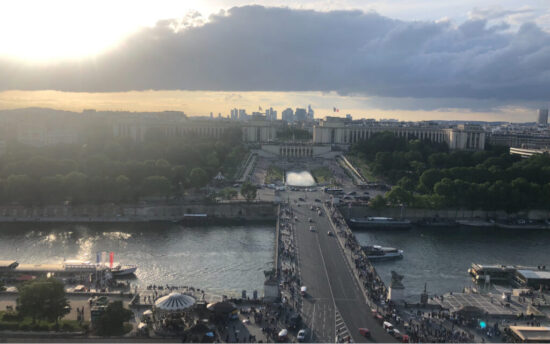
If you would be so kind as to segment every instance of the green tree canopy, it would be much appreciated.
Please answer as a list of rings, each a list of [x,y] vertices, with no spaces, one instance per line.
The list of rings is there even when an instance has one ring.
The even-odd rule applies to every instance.
[[[189,177],[192,187],[200,188],[201,187],[205,186],[208,182],[208,176],[204,169],[200,168],[195,168],[191,170]]]
[[[65,296],[64,286],[62,282],[52,277],[47,279],[39,279],[28,282],[24,284],[19,288],[19,292],[17,300],[18,308],[21,315],[32,317],[33,322],[37,319],[45,319],[57,322],[59,318],[69,313],[69,303]]]
[[[132,319],[133,313],[131,310],[124,308],[122,301],[116,301],[109,303],[105,311],[98,320],[96,324],[96,331],[98,335],[105,336],[111,336],[120,335],[124,334],[124,322],[127,322]]]
[[[249,182],[246,182],[242,184],[240,192],[247,201],[248,202],[250,202],[256,198],[257,194],[257,187]]]

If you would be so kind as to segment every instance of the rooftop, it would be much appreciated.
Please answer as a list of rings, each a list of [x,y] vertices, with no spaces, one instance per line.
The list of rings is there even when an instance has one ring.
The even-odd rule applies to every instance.
[[[519,326],[510,326],[510,330],[520,339],[524,342],[550,342],[550,327],[541,327]]]

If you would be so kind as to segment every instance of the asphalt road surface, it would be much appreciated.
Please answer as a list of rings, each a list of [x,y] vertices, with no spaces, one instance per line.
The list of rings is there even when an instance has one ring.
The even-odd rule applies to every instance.
[[[304,318],[315,335],[314,341],[329,342],[335,342],[336,332],[344,339],[349,334],[354,342],[395,342],[395,339],[384,331],[380,324],[375,321],[353,274],[343,254],[342,249],[337,239],[321,203],[313,201],[317,198],[323,201],[327,197],[321,192],[307,192],[289,191],[284,193],[283,199],[289,199],[294,215],[299,219],[295,222],[296,230],[296,242],[298,254],[298,263],[302,284],[307,287],[307,294],[303,301],[303,308]],[[371,338],[366,338],[359,334],[358,328],[367,327],[371,333]],[[321,207],[323,216],[318,215],[317,211],[310,210],[311,205]],[[314,233],[309,230],[310,226],[316,227]],[[329,230],[334,236],[328,235]],[[300,196],[305,201],[299,201]],[[313,222],[309,222],[310,217]]]

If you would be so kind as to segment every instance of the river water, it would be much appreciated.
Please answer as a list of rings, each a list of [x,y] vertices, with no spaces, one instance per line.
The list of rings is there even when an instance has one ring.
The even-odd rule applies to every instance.
[[[263,271],[272,269],[275,237],[274,225],[225,226],[209,227],[184,227],[172,224],[149,223],[145,224],[0,224],[0,259],[15,259],[23,263],[56,263],[65,259],[82,259],[95,260],[95,253],[102,250],[115,252],[115,261],[138,265],[137,280],[131,282],[144,286],[155,284],[187,285],[205,289],[212,295],[238,295],[244,288],[250,295],[254,289],[262,295],[264,278]],[[410,301],[417,301],[426,281],[430,295],[461,290],[472,283],[467,271],[472,262],[490,264],[545,265],[550,268],[550,231],[520,231],[496,229],[448,228],[415,228],[408,230],[382,230],[354,231],[361,245],[379,245],[396,247],[404,250],[404,258],[400,260],[376,263],[376,268],[386,283],[390,282],[392,269],[404,276],[405,294]]]
[[[550,232],[543,230],[513,230],[462,228],[415,228],[408,230],[385,230],[353,231],[361,245],[379,245],[399,248],[404,250],[404,259],[375,263],[375,267],[384,281],[389,285],[392,269],[405,276],[403,282],[405,289],[405,295],[409,301],[419,302],[419,294],[424,290],[424,283],[427,283],[428,293],[440,295],[450,291],[462,291],[463,287],[472,285],[472,280],[467,271],[472,263],[526,265],[530,266],[545,265],[550,268],[550,256],[548,249],[550,245]]]
[[[274,226],[264,225],[235,226],[227,227],[184,227],[172,224],[150,223],[146,224],[94,224],[90,225],[60,224],[0,224],[0,259],[14,259],[22,263],[58,263],[65,259],[84,259],[95,261],[96,251],[115,251],[115,262],[138,265],[137,280],[132,282],[144,287],[150,284],[192,286],[203,289],[214,295],[238,295],[245,289],[250,296],[255,289],[263,296],[264,271],[273,268],[275,231]]]

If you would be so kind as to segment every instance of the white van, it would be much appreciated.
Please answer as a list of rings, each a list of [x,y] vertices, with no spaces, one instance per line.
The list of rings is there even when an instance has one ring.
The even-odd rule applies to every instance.
[[[383,327],[388,333],[393,334],[394,332],[394,327],[390,322],[384,321],[383,323]]]

